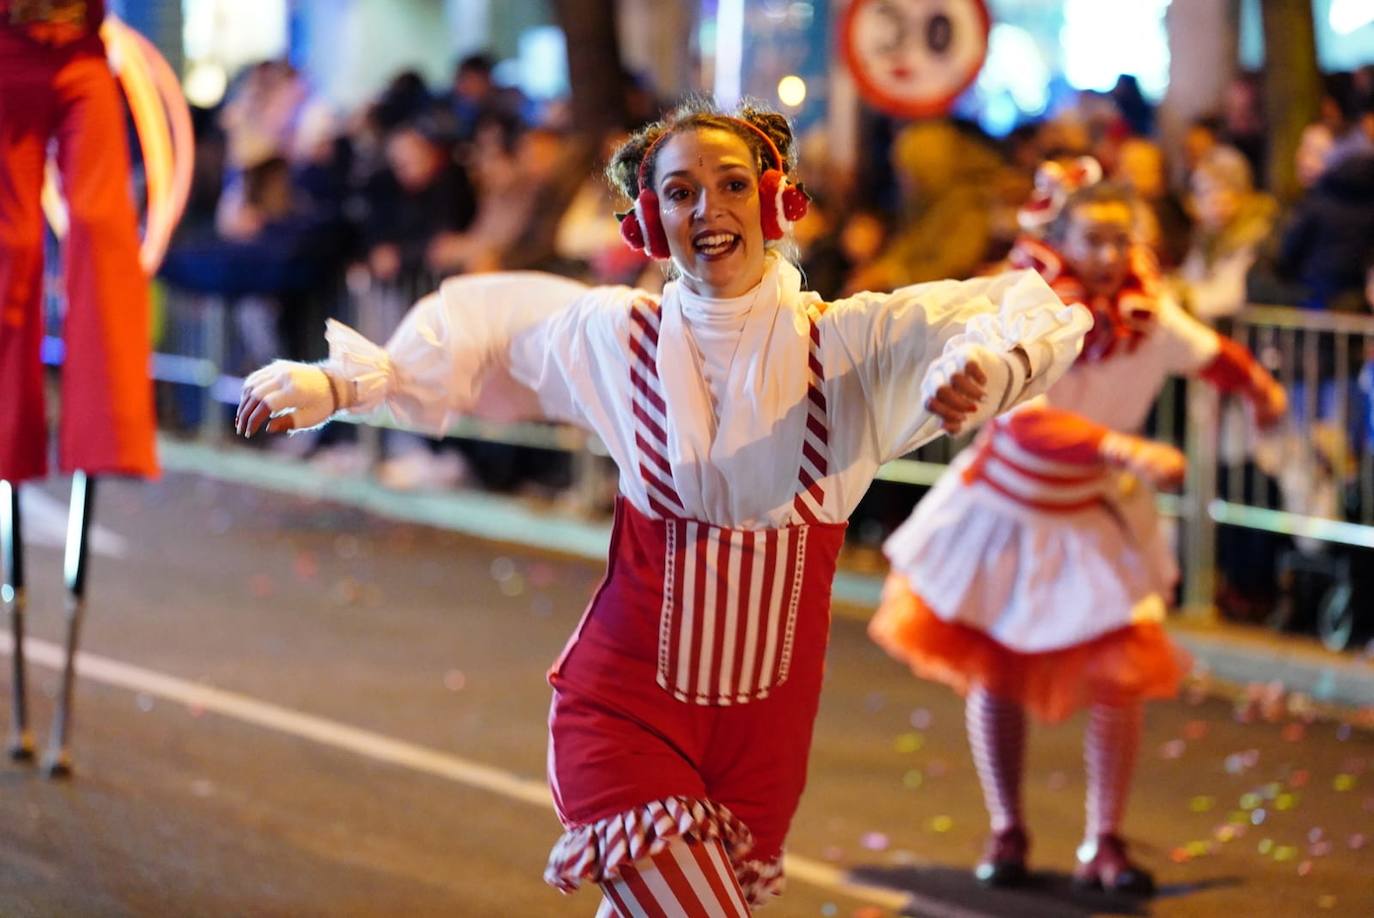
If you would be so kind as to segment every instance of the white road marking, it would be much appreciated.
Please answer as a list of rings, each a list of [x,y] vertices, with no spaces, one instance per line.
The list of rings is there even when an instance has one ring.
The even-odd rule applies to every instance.
[[[22,532],[26,545],[62,548],[66,545],[69,509],[65,503],[34,487],[25,487],[20,489]],[[89,531],[90,547],[96,554],[114,558],[124,558],[128,553],[127,539],[95,522]]]
[[[207,710],[242,722],[311,741],[394,766],[420,772],[550,810],[553,802],[545,781],[524,778],[501,769],[321,717],[307,714],[237,693],[211,687],[91,653],[77,653],[77,673],[83,679]],[[917,914],[931,918],[992,918],[986,914],[924,897],[917,894],[856,882],[848,878],[842,869],[795,854],[787,854],[784,866],[789,879],[897,911],[914,908]],[[61,670],[64,650],[58,644],[31,638],[25,640],[25,656],[30,663]],[[13,644],[8,634],[0,634],[0,653],[11,654]]]

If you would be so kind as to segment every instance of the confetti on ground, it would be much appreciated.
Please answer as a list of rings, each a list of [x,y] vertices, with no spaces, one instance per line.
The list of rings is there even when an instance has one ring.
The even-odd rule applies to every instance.
[[[347,605],[356,603],[362,597],[362,585],[352,577],[346,577],[336,583],[331,593],[336,602]]]
[[[1363,833],[1357,833],[1350,836],[1348,840],[1348,847],[1352,850],[1360,850],[1366,845],[1367,839]]]
[[[1337,898],[1333,895],[1327,895],[1318,896],[1317,903],[1318,907],[1325,910],[1333,909],[1337,903]]]
[[[1160,754],[1162,758],[1171,760],[1180,758],[1184,753],[1186,749],[1186,744],[1183,740],[1175,739],[1162,744],[1160,748]]]
[[[1292,743],[1301,742],[1304,738],[1307,731],[1303,723],[1290,723],[1285,726],[1281,732],[1281,736],[1284,741]]]
[[[516,597],[522,594],[525,590],[525,581],[523,577],[518,574],[515,574],[500,581],[499,587],[503,595],[510,597]]]
[[[1258,826],[1264,823],[1267,817],[1267,813],[1265,809],[1261,808],[1255,808],[1250,815],[1250,823],[1253,825]]]
[[[1197,813],[1202,813],[1209,812],[1215,806],[1215,798],[1210,796],[1195,796],[1190,800],[1189,807],[1192,812]]]
[[[1274,848],[1274,841],[1270,838],[1265,838],[1260,841],[1257,846],[1258,853],[1262,855],[1269,855]]]
[[[466,676],[461,670],[455,669],[450,669],[445,674],[443,678],[443,683],[446,689],[453,692],[461,691],[466,686]]]
[[[903,785],[910,790],[915,790],[920,788],[924,782],[924,773],[918,769],[913,769],[907,771],[903,776]]]
[[[1345,792],[1354,788],[1356,784],[1356,778],[1352,775],[1347,773],[1343,773],[1337,775],[1333,780],[1333,789],[1338,792]]]
[[[358,538],[352,535],[340,535],[335,539],[334,546],[335,554],[340,558],[346,560],[350,560],[357,557],[360,552],[360,544]]]
[[[929,728],[933,721],[933,717],[930,711],[924,708],[918,708],[913,710],[910,716],[910,725],[917,730],[925,730]]]
[[[1281,793],[1275,798],[1274,803],[1275,808],[1280,811],[1286,811],[1296,806],[1299,800],[1299,795],[1288,793]]]
[[[557,571],[552,565],[540,562],[532,565],[528,573],[530,582],[536,589],[546,589],[554,585],[557,579]]]
[[[1305,769],[1298,769],[1291,774],[1288,780],[1289,786],[1296,789],[1301,788],[1307,785],[1310,779],[1310,772]]]
[[[504,581],[515,575],[517,571],[515,562],[511,558],[505,557],[498,557],[492,561],[489,568],[491,577],[498,582]]]
[[[1297,856],[1298,850],[1296,847],[1289,845],[1274,847],[1273,854],[1274,859],[1279,862],[1285,862],[1293,859]]]
[[[1191,720],[1185,726],[1183,732],[1185,738],[1189,740],[1199,740],[1205,737],[1208,731],[1208,725],[1205,721],[1197,720]]]
[[[940,815],[932,818],[929,823],[930,829],[935,832],[940,833],[948,832],[953,826],[953,819],[947,815]]]
[[[296,555],[293,564],[293,571],[296,577],[301,580],[312,580],[319,575],[319,564],[314,554],[310,552],[301,552]]]
[[[1304,860],[1298,865],[1297,872],[1299,876],[1304,877],[1308,876],[1312,870],[1312,861],[1308,860]]]
[[[867,850],[874,851],[882,851],[887,849],[889,845],[889,841],[888,836],[880,832],[868,832],[863,835],[860,840],[861,846]]]
[[[924,737],[917,733],[908,732],[902,734],[897,737],[894,743],[894,748],[898,753],[905,754],[913,753],[922,749],[924,745]]]

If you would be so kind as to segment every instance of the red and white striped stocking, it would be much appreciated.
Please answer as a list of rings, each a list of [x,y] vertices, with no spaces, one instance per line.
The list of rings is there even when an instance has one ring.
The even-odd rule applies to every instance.
[[[1021,795],[1026,729],[1025,712],[1018,703],[993,696],[980,686],[975,686],[969,693],[966,703],[966,726],[975,765],[981,785],[993,832],[998,833],[1023,825]]]
[[[604,898],[596,918],[746,918],[750,913],[740,886],[720,841],[689,843],[677,838],[659,854],[623,868],[618,877],[602,884]]]
[[[1142,724],[1142,706],[1139,702],[1120,706],[1098,703],[1091,705],[1085,737],[1084,753],[1087,783],[1085,839],[1092,841],[1103,835],[1117,835],[1121,823],[1140,740]]]

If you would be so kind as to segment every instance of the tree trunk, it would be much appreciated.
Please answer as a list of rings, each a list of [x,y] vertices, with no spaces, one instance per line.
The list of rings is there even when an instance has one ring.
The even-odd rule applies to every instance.
[[[1265,49],[1264,85],[1267,113],[1268,142],[1267,159],[1268,184],[1271,191],[1281,199],[1291,199],[1300,192],[1295,172],[1295,155],[1303,129],[1318,118],[1321,89],[1315,42],[1312,0],[1264,0],[1261,4]]]
[[[1199,116],[1219,114],[1227,88],[1237,69],[1239,21],[1239,0],[1173,0],[1168,9],[1166,23],[1171,54],[1169,88],[1160,109],[1158,130],[1162,141],[1174,160],[1173,182],[1180,185],[1185,177],[1179,152],[1189,123]]]
[[[627,120],[623,68],[617,37],[616,0],[554,0],[556,15],[566,37],[574,123],[578,133],[599,136],[608,130],[622,128]]]

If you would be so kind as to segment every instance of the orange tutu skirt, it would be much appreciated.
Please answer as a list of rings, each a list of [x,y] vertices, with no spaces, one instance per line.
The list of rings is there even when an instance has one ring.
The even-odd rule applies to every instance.
[[[1092,703],[1123,704],[1175,695],[1191,664],[1188,655],[1171,643],[1159,623],[1138,623],[1114,630],[1087,642],[1051,651],[1032,653],[1015,652],[976,628],[938,618],[910,588],[904,577],[890,575],[885,586],[882,602],[869,625],[869,634],[877,644],[922,677],[946,683],[964,695],[972,685],[981,685],[994,696],[1019,702],[1038,718],[1053,723]]]

